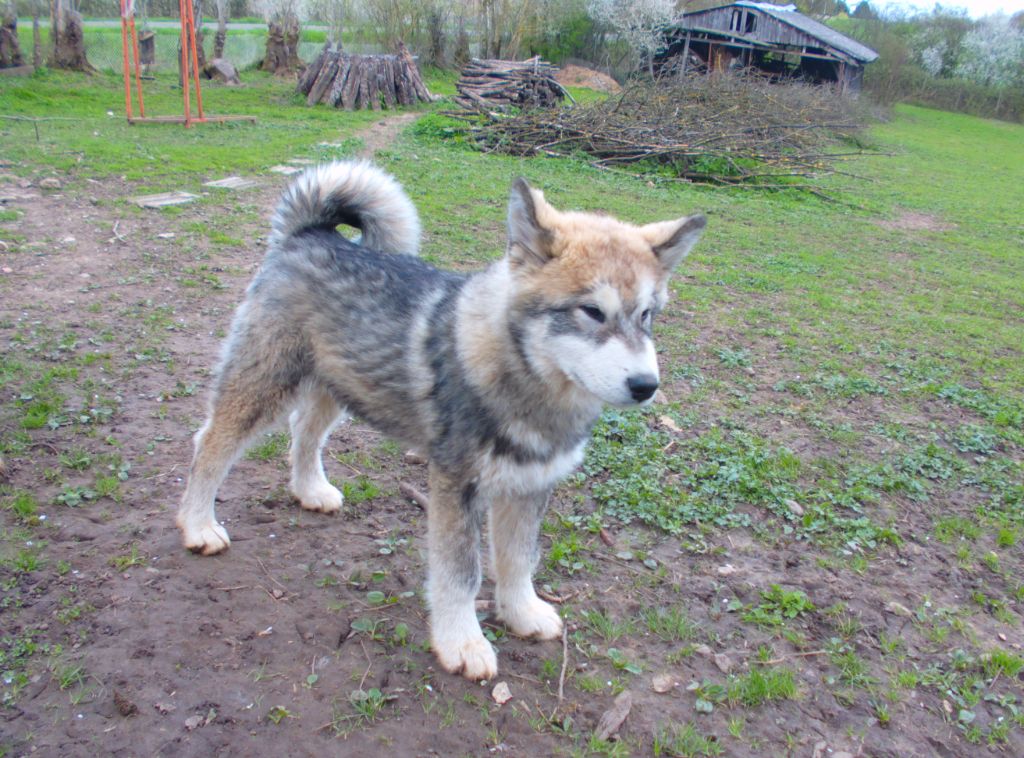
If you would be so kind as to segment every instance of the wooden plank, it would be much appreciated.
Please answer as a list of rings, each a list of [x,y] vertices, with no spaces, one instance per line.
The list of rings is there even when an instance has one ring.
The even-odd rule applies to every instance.
[[[337,107],[341,99],[342,94],[351,66],[351,61],[349,56],[343,55],[342,60],[339,66],[339,70],[328,92],[323,98],[323,102],[332,107]]]
[[[342,107],[347,110],[354,110],[358,92],[359,80],[359,72],[363,65],[362,56],[354,55],[351,58],[351,64],[342,93],[341,100]]]
[[[334,79],[338,71],[338,54],[331,54],[331,57],[325,60],[324,65],[319,72],[307,97],[307,105],[313,105],[319,102],[323,96],[328,90]]]

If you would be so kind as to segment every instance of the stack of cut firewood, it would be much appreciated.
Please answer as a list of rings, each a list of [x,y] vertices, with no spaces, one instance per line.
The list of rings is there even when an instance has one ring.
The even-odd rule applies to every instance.
[[[412,105],[420,101],[431,102],[433,97],[423,82],[416,64],[405,45],[399,42],[397,54],[371,55],[348,54],[340,50],[332,50],[329,42],[320,54],[307,68],[298,80],[297,91],[307,96],[307,104],[312,105],[320,102],[347,110],[393,108],[400,105]]]
[[[557,106],[568,93],[555,79],[558,69],[538,56],[524,61],[490,60],[472,59],[463,70],[456,86],[458,93],[454,101],[466,108],[492,110],[511,106],[531,108]]]

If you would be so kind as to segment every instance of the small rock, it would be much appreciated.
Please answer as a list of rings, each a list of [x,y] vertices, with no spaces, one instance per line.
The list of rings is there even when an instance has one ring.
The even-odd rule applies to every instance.
[[[408,450],[404,456],[404,461],[409,464],[416,465],[422,465],[427,463],[428,459],[415,450]]]
[[[158,702],[154,704],[154,708],[160,713],[164,715],[174,712],[176,710],[176,706],[170,703]]]
[[[720,653],[713,655],[713,660],[715,664],[723,673],[728,674],[734,669],[734,663],[727,655]]]
[[[193,715],[185,720],[184,725],[187,731],[192,731],[204,724],[204,717],[199,715]]]
[[[711,657],[713,653],[710,647],[705,644],[699,644],[694,648],[694,652],[699,655],[703,657]]]
[[[893,601],[891,601],[885,605],[885,610],[891,614],[906,617],[912,617],[912,612],[900,603]]]
[[[731,564],[725,564],[725,565],[718,567],[717,570],[718,575],[723,576],[729,576],[737,572],[739,570]]]
[[[47,177],[39,181],[38,186],[44,189],[60,189],[62,186],[60,181],[54,177]]]
[[[632,705],[632,694],[629,690],[625,690],[616,697],[611,707],[602,716],[595,730],[595,735],[598,740],[605,741],[616,734],[630,712]]]
[[[798,516],[804,515],[804,510],[801,505],[794,500],[790,499],[785,499],[784,503],[789,509],[793,513]]]
[[[119,713],[124,717],[128,717],[138,713],[138,709],[136,705],[118,690],[114,689],[113,696],[114,703]]]
[[[615,554],[618,559],[625,561],[630,561],[634,559],[634,555],[631,551],[625,550],[624,551],[620,551]]]
[[[227,60],[220,58],[215,58],[206,65],[202,72],[206,78],[215,79],[229,85],[237,86],[241,84],[237,71],[233,65]]]
[[[491,694],[492,698],[497,704],[502,705],[509,701],[513,696],[507,683],[505,682],[499,682],[494,687]]]
[[[663,404],[668,402],[667,395],[661,390],[657,390],[654,396],[654,403],[659,404]]]
[[[671,691],[677,684],[674,678],[669,674],[659,674],[654,677],[652,681],[652,689],[657,693],[661,694]]]
[[[674,419],[666,415],[662,415],[657,418],[660,424],[671,432],[680,433],[682,432],[682,430],[675,421]]]

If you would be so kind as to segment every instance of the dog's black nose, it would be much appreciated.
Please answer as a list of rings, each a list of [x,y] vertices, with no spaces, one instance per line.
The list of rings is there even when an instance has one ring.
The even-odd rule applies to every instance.
[[[627,379],[627,385],[633,398],[637,402],[643,402],[652,397],[658,388],[659,384],[657,377],[651,374],[639,374],[641,375],[632,376]]]

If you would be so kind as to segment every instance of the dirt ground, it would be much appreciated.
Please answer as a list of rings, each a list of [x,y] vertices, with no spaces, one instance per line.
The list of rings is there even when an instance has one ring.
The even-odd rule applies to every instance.
[[[883,552],[864,575],[821,566],[802,542],[767,548],[742,528],[721,533],[703,554],[684,549],[679,541],[632,528],[612,528],[589,539],[592,571],[540,575],[571,619],[566,643],[519,641],[487,621],[500,650],[498,681],[478,685],[438,671],[430,653],[423,595],[425,513],[399,491],[402,483],[426,490],[426,470],[374,430],[353,422],[334,432],[325,457],[330,478],[350,483],[344,515],[331,517],[304,512],[290,499],[280,434],[237,464],[219,495],[218,513],[233,538],[229,552],[207,559],[183,551],[173,522],[219,344],[246,283],[259,263],[266,219],[287,178],[271,176],[254,188],[220,195],[173,213],[138,210],[122,202],[127,189],[114,180],[73,189],[40,189],[38,176],[5,206],[21,211],[19,252],[0,251],[0,338],[8,361],[25,349],[56,367],[73,360],[77,375],[66,400],[70,415],[96,420],[33,431],[27,451],[6,459],[6,484],[35,493],[44,521],[25,540],[45,540],[46,570],[18,573],[3,567],[2,635],[38,646],[29,681],[0,713],[0,742],[13,755],[75,756],[344,755],[548,755],[616,751],[588,738],[621,689],[633,695],[618,754],[652,754],[652,738],[665,723],[694,723],[724,755],[883,756],[977,756],[990,748],[965,744],[947,716],[950,705],[932,689],[911,690],[884,725],[865,698],[838,699],[826,682],[837,675],[821,650],[837,631],[824,615],[792,622],[807,643],[799,648],[738,620],[728,604],[757,602],[759,589],[777,582],[802,589],[819,609],[842,603],[860,626],[850,644],[861,652],[876,647],[880,632],[904,640],[911,656],[924,643],[913,632],[915,599],[927,594],[935,605],[959,603],[971,588],[957,567],[915,541]],[[695,714],[693,685],[750,670],[762,642],[797,673],[798,698]],[[655,607],[683,607],[700,632],[684,655],[680,639],[663,640],[640,625],[608,642],[585,632],[580,614],[590,608],[621,620]],[[69,506],[54,501],[71,486],[90,487],[94,474],[67,468],[69,454],[130,463],[118,492]],[[242,219],[230,233],[245,244],[221,244],[195,230],[234,213]],[[582,652],[587,644],[616,648],[624,660],[644,662],[638,674]],[[1005,636],[986,615],[967,621],[981,641]],[[577,492],[567,487],[555,498],[555,511],[572,511]],[[496,682],[506,683],[512,699],[499,705],[491,695]],[[904,522],[931,522],[908,501]],[[1018,730],[1005,754],[1024,754]],[[984,702],[976,707],[979,721],[996,717]],[[622,552],[645,547],[646,565]],[[0,181],[8,191],[19,184],[9,175]],[[727,737],[738,724],[744,739]],[[481,599],[493,597],[486,580]]]
[[[560,84],[564,86],[571,86],[584,87],[601,92],[614,93],[621,91],[621,85],[608,75],[598,71],[574,64],[567,64],[561,68],[556,77]]]

